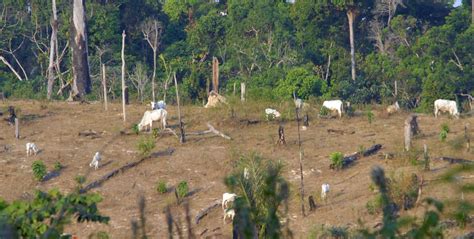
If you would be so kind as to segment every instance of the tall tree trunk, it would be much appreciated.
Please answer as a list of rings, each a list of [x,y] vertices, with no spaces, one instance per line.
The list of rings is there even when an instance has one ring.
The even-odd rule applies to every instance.
[[[349,9],[348,11],[347,9],[348,24],[349,22],[350,37],[351,57],[351,70],[352,80],[355,80],[356,78],[356,72],[355,55],[354,36],[353,24],[355,19],[356,14],[354,10],[353,9]]]
[[[105,111],[108,111],[108,101],[107,94],[106,77],[106,71],[105,64],[101,63],[102,69],[102,81],[103,89],[104,105]]]
[[[85,0],[73,0],[73,7],[72,28],[71,37],[72,35],[71,45],[73,65],[72,69],[73,71],[72,97],[78,99],[82,99],[86,93],[87,94],[91,92],[91,82],[89,69],[88,56],[87,31],[86,19],[85,10]]]
[[[54,80],[54,58],[55,54],[57,51],[57,34],[58,24],[57,15],[56,4],[56,0],[52,0],[52,17],[51,24],[52,30],[50,42],[50,50],[49,59],[48,72],[47,93],[47,99],[50,100],[51,98],[53,88]]]
[[[152,84],[152,96],[153,102],[156,102],[155,97],[155,85],[156,69],[156,61],[157,49],[153,49],[153,67]]]
[[[126,102],[126,95],[125,76],[125,58],[124,54],[125,44],[125,36],[126,38],[125,30],[123,30],[122,37],[122,48],[121,52],[122,64],[122,69],[121,67],[122,72],[121,76],[122,82],[122,97],[123,115],[123,121],[126,122],[126,106],[125,108]]]

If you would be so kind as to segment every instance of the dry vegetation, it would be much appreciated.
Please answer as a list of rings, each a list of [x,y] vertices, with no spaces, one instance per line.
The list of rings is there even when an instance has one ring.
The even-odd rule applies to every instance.
[[[188,136],[186,144],[180,144],[174,135],[160,133],[153,152],[162,151],[170,147],[176,149],[171,156],[154,157],[106,182],[101,186],[92,190],[100,193],[105,198],[99,205],[101,212],[111,218],[109,225],[93,224],[72,224],[65,230],[84,239],[93,232],[104,231],[114,238],[131,238],[131,221],[139,219],[139,198],[143,196],[146,203],[144,212],[147,219],[146,232],[152,237],[163,237],[167,232],[164,208],[171,204],[171,212],[184,223],[184,209],[175,205],[174,193],[157,193],[157,182],[166,182],[167,187],[176,187],[180,181],[187,181],[190,193],[186,196],[192,217],[221,197],[226,190],[223,180],[232,170],[233,161],[241,154],[255,151],[267,158],[284,161],[284,175],[291,185],[290,209],[289,213],[290,227],[296,238],[305,238],[321,224],[355,228],[359,219],[370,227],[381,220],[381,214],[370,215],[366,204],[376,196],[372,189],[369,172],[373,165],[379,165],[386,169],[386,174],[403,182],[413,173],[423,176],[426,183],[423,189],[423,195],[443,199],[460,197],[450,186],[438,183],[437,178],[451,166],[444,162],[432,160],[431,171],[423,171],[422,145],[427,143],[431,159],[443,156],[473,159],[474,153],[458,147],[466,123],[470,125],[470,134],[474,136],[474,121],[472,117],[455,120],[446,116],[436,119],[431,115],[419,115],[421,134],[414,139],[414,150],[410,153],[403,153],[403,122],[409,113],[401,113],[390,116],[384,115],[384,107],[372,106],[373,120],[369,123],[363,107],[355,117],[338,119],[320,119],[316,116],[320,108],[314,107],[309,111],[310,125],[307,130],[301,132],[304,158],[305,194],[314,196],[318,208],[305,218],[301,216],[299,200],[299,176],[297,134],[292,102],[274,103],[246,103],[245,107],[232,99],[230,105],[214,109],[205,109],[199,106],[186,106],[183,110],[186,131],[207,130],[207,122],[234,138],[230,141],[216,136]],[[14,128],[0,121],[0,196],[8,201],[30,198],[35,189],[47,190],[56,187],[67,193],[75,189],[77,175],[85,175],[87,184],[113,170],[141,158],[137,143],[144,133],[137,135],[131,131],[133,123],[137,123],[148,105],[127,105],[127,125],[122,122],[120,104],[109,104],[109,112],[104,112],[102,104],[70,104],[62,102],[10,101],[1,104],[4,113],[7,105],[15,105],[21,120],[21,139],[14,139]],[[336,171],[329,170],[329,155],[337,151],[349,154],[371,146],[376,143],[383,144],[382,150],[374,156],[363,158],[347,169]],[[231,237],[231,226],[222,224],[222,210],[217,208],[192,228],[197,236],[208,229],[203,235],[216,234],[226,238]],[[43,160],[50,172],[58,161],[63,167],[59,174],[39,184],[34,178],[31,167],[32,162],[38,159]],[[276,107],[282,114],[282,123],[285,127],[286,145],[277,145],[279,121],[264,121],[263,109],[267,107]],[[88,165],[96,151],[100,151],[103,158],[102,165],[99,170],[92,170]],[[25,142],[35,142],[42,151],[36,156],[26,157]],[[329,183],[332,187],[325,205],[319,199],[321,183]],[[446,142],[441,142],[438,137],[442,123],[447,123],[450,129]],[[168,123],[174,128],[177,124],[176,107],[170,106]],[[449,231],[447,235],[458,235],[474,229],[470,223],[464,231],[457,229]],[[420,207],[400,213],[421,216],[424,209]],[[97,137],[78,136],[79,132],[91,130],[98,132]],[[339,130],[344,134],[327,132],[328,128]],[[389,155],[394,158],[385,159]]]

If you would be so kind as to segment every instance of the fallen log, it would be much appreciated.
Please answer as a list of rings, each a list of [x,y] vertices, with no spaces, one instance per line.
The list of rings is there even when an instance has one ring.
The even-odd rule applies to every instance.
[[[348,155],[343,158],[342,167],[342,168],[346,168],[347,167],[355,161],[361,157],[366,157],[371,155],[375,153],[381,149],[383,145],[379,144],[375,144],[366,150],[362,152],[356,152],[352,154]],[[335,169],[335,165],[331,164],[330,167],[330,169]]]
[[[208,214],[209,214],[210,211],[214,209],[218,206],[221,205],[221,200],[215,200],[211,205],[206,208],[202,210],[196,215],[195,219],[195,223],[198,224],[199,224],[199,221]]]
[[[102,177],[95,181],[90,183],[79,191],[81,193],[85,193],[90,190],[94,188],[99,187],[103,183],[108,180],[120,173],[121,173],[138,165],[144,161],[151,158],[162,156],[166,156],[170,155],[174,152],[174,148],[169,148],[163,151],[153,153],[149,156],[141,158],[140,160],[130,163],[128,163],[125,165],[108,173]]]
[[[260,123],[260,120],[256,119],[241,119],[239,122],[243,124],[249,125],[256,124]]]
[[[87,137],[96,138],[100,137],[98,133],[96,131],[92,130],[89,129],[89,130],[82,131],[77,134],[80,136]]]
[[[330,133],[335,133],[343,135],[348,134],[354,134],[355,132],[356,131],[351,131],[347,132],[343,130],[335,129],[327,129],[327,132]]]
[[[450,163],[451,164],[457,163],[460,164],[466,164],[473,163],[474,161],[465,159],[458,158],[444,157],[435,158],[438,160],[446,161]]]

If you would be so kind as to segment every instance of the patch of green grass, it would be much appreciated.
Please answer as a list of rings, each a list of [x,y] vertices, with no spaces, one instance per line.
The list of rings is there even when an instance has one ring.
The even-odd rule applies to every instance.
[[[448,132],[444,130],[442,130],[439,135],[439,138],[441,142],[445,142],[446,139],[448,135]]]
[[[366,113],[369,124],[371,124],[373,122],[374,118],[374,114],[370,108],[368,108]]]
[[[340,152],[334,152],[330,154],[331,168],[338,169],[336,170],[342,169],[343,165],[343,161],[344,155]]]
[[[46,167],[43,161],[39,160],[37,160],[33,162],[32,165],[33,174],[36,180],[38,181],[42,181],[42,180],[47,173]]]
[[[132,129],[131,127],[132,131],[133,132],[138,135],[139,133],[139,129],[138,124],[133,124]]]
[[[446,131],[448,134],[450,131],[450,129],[448,124],[447,123],[443,123],[441,126],[441,130],[444,131]]]
[[[367,211],[370,215],[374,215],[380,213],[382,210],[382,199],[380,195],[377,195],[376,197],[371,200],[370,200],[366,203],[366,207]]]
[[[60,171],[63,167],[63,165],[59,162],[55,162],[54,166],[54,170],[56,171]]]
[[[152,128],[152,134],[155,139],[159,137],[159,129],[158,128],[154,128],[153,130]]]
[[[74,179],[76,182],[77,183],[81,185],[81,184],[85,183],[86,179],[85,176],[81,175],[77,175]]]
[[[188,193],[189,191],[188,183],[185,181],[181,181],[176,188],[176,194],[178,201],[178,203],[180,203]]]
[[[166,187],[166,182],[162,181],[158,181],[156,185],[156,189],[158,193],[163,194],[168,192],[167,185]]]
[[[151,137],[141,137],[137,144],[137,148],[141,155],[144,156],[148,156],[155,147],[155,139]]]
[[[319,112],[319,116],[326,116],[330,115],[331,111],[326,107],[323,106],[323,108],[322,106]]]

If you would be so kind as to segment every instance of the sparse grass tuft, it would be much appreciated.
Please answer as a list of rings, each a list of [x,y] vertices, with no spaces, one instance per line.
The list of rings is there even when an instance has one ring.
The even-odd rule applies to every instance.
[[[85,183],[86,179],[85,176],[81,175],[78,175],[74,178],[77,184],[78,183],[79,185],[83,185],[81,184]]]
[[[134,133],[138,135],[139,133],[139,131],[138,124],[133,124],[132,128],[131,128]]]
[[[371,124],[373,122],[374,118],[374,114],[370,108],[368,108],[366,113],[369,124]]]
[[[60,171],[63,167],[63,165],[59,162],[55,162],[54,166],[54,170],[56,171]]]
[[[176,188],[176,196],[178,201],[178,205],[181,202],[188,193],[189,192],[188,183],[185,181],[181,181]]]

